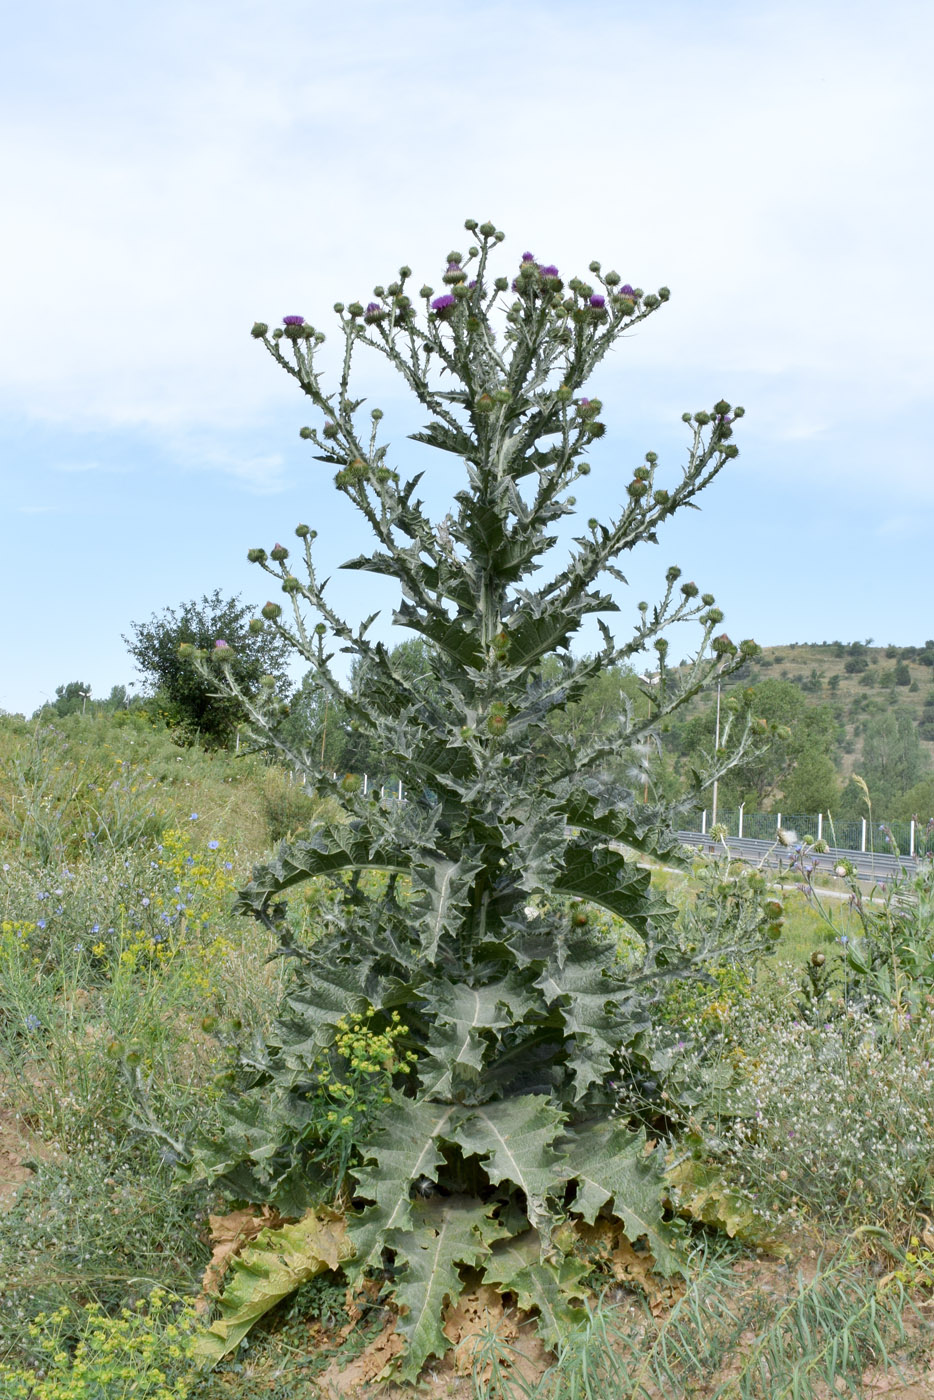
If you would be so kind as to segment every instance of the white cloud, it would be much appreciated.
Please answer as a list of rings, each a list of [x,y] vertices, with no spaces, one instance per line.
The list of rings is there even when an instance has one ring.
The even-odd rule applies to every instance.
[[[512,259],[526,242],[569,269],[597,253],[647,288],[667,281],[675,292],[669,309],[614,360],[623,374],[629,361],[706,401],[710,384],[755,383],[760,395],[756,413],[779,441],[857,429],[856,418],[911,410],[930,392],[932,289],[927,273],[932,195],[924,180],[927,73],[923,57],[931,16],[921,5],[892,3],[881,26],[875,5],[655,6],[492,6],[472,12],[445,5],[350,3],[337,12],[300,4],[185,5],[169,0],[156,12],[123,12],[110,45],[76,31],[81,52],[58,55],[65,77],[39,86],[27,66],[5,100],[9,119],[0,149],[11,219],[5,257],[20,275],[4,294],[4,320],[21,331],[0,342],[0,375],[7,412],[84,427],[146,427],[177,443],[180,461],[228,472],[265,492],[282,485],[280,459],[239,455],[234,436],[296,399],[247,335],[252,319],[297,311],[326,325],[330,305],[392,275],[401,258],[431,278],[468,212],[502,221]],[[185,444],[206,433],[222,444],[202,459]],[[904,459],[891,467],[908,484],[926,474]]]

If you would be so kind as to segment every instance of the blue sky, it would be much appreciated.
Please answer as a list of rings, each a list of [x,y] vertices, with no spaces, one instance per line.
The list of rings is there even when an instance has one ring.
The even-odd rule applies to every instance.
[[[631,565],[622,621],[674,561],[719,599],[731,634],[770,643],[859,637],[908,644],[934,634],[926,576],[934,512],[929,423],[933,379],[929,72],[934,13],[926,3],[537,3],[454,6],[436,0],[252,3],[32,3],[6,16],[0,120],[2,286],[0,290],[0,468],[4,505],[0,709],[30,712],[66,680],[84,679],[98,695],[135,676],[120,637],[133,621],[218,588],[261,603],[271,590],[245,560],[247,547],[286,539],[300,519],[317,527],[323,568],[365,548],[362,532],[297,433],[307,418],[302,399],[249,335],[251,322],[297,311],[327,330],[332,302],[362,297],[404,262],[437,285],[446,251],[465,244],[464,217],[491,218],[506,231],[505,272],[527,247],[571,274],[597,256],[635,285],[672,287],[672,302],[619,348],[599,377],[608,428],[580,505],[585,516],[615,509],[631,469],[651,447],[674,476],[684,453],[680,414],[725,398],[745,406],[740,457],[691,512]],[[360,390],[385,409],[399,467],[426,466],[425,497],[443,514],[455,472],[403,438],[415,420],[377,362],[365,370]],[[365,579],[345,575],[348,612],[372,610]]]

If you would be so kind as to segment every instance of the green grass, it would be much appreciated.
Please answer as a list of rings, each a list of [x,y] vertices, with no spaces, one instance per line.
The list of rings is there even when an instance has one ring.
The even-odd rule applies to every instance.
[[[172,1167],[188,1125],[210,1123],[233,1032],[264,1035],[281,995],[285,970],[263,928],[230,914],[230,894],[277,839],[309,822],[316,805],[281,771],[258,758],[177,748],[165,732],[132,715],[63,719],[51,730],[0,719],[0,1090],[0,1145],[15,1145],[33,1171],[0,1221],[0,1355],[24,1374],[44,1361],[37,1315],[54,1316],[64,1354],[93,1332],[94,1307],[117,1319],[158,1286],[191,1297],[209,1256],[206,1217],[230,1205],[198,1183],[181,1185]],[[731,1372],[734,1395],[785,1394],[814,1395],[818,1376],[850,1374],[899,1338],[898,1320],[887,1309],[852,1249],[845,1269],[830,1258],[819,1288],[788,1273],[780,1291],[752,1302],[731,1281],[733,1264],[756,1260],[742,1245],[710,1243],[680,1303],[656,1317],[634,1295],[593,1309],[586,1329],[568,1342],[548,1376],[522,1388],[508,1352],[491,1330],[475,1377],[480,1393],[567,1400],[702,1384],[716,1385],[751,1317],[761,1322],[758,1359],[747,1381]],[[855,927],[846,903],[829,903],[834,929],[790,886],[779,892],[786,922],[753,992],[742,974],[692,992],[691,1015],[721,1036],[718,1073],[736,1075],[736,1047],[767,1044],[770,1023],[785,1025],[809,958]],[[341,1310],[309,1296],[276,1309],[232,1363],[191,1390],[206,1400],[316,1396],[313,1357],[336,1337],[319,1320]],[[900,1033],[893,1053],[878,1063],[889,1101],[886,1118],[866,1081],[865,1110],[897,1136],[898,1091],[924,1050],[922,1030]],[[842,1226],[816,1190],[797,1220],[807,1225],[807,1248],[824,1235],[837,1250]],[[905,1240],[922,1207],[916,1175],[900,1206],[874,1207]],[[654,877],[676,903],[694,901],[700,886],[666,871]],[[312,892],[293,901],[302,937],[313,937],[318,905]],[[433,1394],[470,1395],[473,1383],[449,1376]],[[347,1354],[363,1343],[365,1330],[350,1334]],[[118,1392],[104,1389],[93,1400],[118,1400]],[[68,1400],[91,1400],[92,1392],[76,1389]]]

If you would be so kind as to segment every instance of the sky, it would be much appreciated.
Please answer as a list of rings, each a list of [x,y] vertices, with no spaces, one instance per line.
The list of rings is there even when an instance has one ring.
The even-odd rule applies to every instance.
[[[322,573],[368,547],[364,529],[298,432],[310,418],[300,393],[249,335],[251,323],[299,313],[327,332],[334,300],[364,300],[403,263],[437,286],[448,249],[465,247],[464,218],[490,219],[506,232],[498,271],[511,274],[524,250],[582,276],[595,256],[636,286],[672,288],[671,302],[618,346],[595,382],[608,428],[579,501],[582,514],[611,515],[647,448],[659,452],[659,484],[679,478],[686,442],[680,416],[724,398],[747,409],[735,439],[742,452],[690,511],[626,564],[631,588],[617,587],[623,632],[674,562],[718,599],[731,635],[770,644],[841,639],[914,644],[934,633],[926,579],[934,515],[929,425],[934,377],[930,58],[934,11],[928,3],[573,0],[460,5],[434,0],[251,3],[160,0],[159,5],[37,0],[6,12],[0,110],[0,484],[2,491],[0,710],[30,714],[67,681],[83,680],[97,696],[139,680],[122,639],[133,623],[216,590],[261,604],[275,587],[245,560],[250,546],[287,542],[299,520],[315,526]],[[419,421],[377,357],[361,366],[360,393],[383,408],[393,465],[426,471],[423,496],[439,517],[459,484],[456,464],[406,440]],[[352,618],[381,606],[386,637],[393,600],[365,575],[342,575],[331,586]],[[675,659],[696,639],[672,637]]]

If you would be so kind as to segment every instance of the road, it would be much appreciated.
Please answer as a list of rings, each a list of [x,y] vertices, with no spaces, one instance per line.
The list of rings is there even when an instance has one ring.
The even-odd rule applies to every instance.
[[[900,868],[910,874],[918,868],[918,859],[886,853],[861,852],[836,848],[830,848],[819,855],[807,854],[806,862],[814,865],[816,874],[832,875],[835,867],[842,860],[848,861],[861,880],[887,881],[893,878]],[[774,841],[730,837],[726,842],[717,842],[699,832],[678,831],[677,836],[682,843],[708,853],[724,853],[751,864],[776,867],[780,864],[787,869],[796,853],[794,847],[786,847]]]

